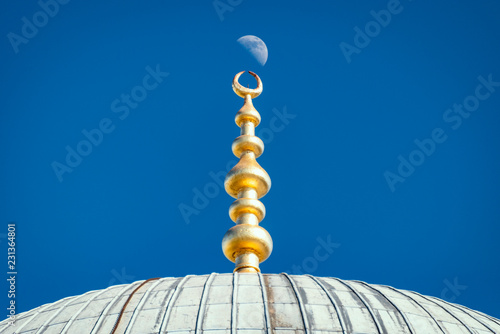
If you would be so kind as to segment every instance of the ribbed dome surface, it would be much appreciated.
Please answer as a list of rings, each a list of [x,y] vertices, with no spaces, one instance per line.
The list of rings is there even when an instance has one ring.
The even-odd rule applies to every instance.
[[[91,291],[82,295],[69,297],[18,315],[15,326],[9,326],[7,320],[0,323],[0,333],[77,333],[111,333],[120,316],[115,333],[158,333],[197,334],[203,332],[213,334],[228,334],[237,332],[241,334],[360,333],[500,333],[500,320],[470,309],[435,298],[386,286],[329,278],[323,278],[304,275],[268,274],[212,274],[200,276],[188,276],[181,278],[164,278],[148,281],[140,281],[130,284],[113,286],[103,290]]]

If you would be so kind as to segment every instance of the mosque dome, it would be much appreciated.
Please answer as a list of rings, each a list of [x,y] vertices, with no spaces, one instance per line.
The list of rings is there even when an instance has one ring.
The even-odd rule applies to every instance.
[[[255,134],[255,127],[259,125],[261,118],[251,101],[262,92],[262,82],[255,73],[250,72],[257,80],[257,89],[246,88],[237,83],[241,72],[233,79],[233,90],[246,101],[236,115],[235,122],[241,129],[241,135],[233,141],[232,151],[240,160],[227,174],[224,185],[227,193],[236,199],[229,209],[229,216],[236,224],[225,233],[222,243],[223,254],[235,264],[234,272],[226,274],[194,275],[178,278],[156,278],[107,288],[60,300],[17,315],[13,326],[10,319],[0,322],[0,333],[13,334],[53,334],[57,333],[78,334],[144,334],[163,333],[186,334],[318,334],[350,333],[354,334],[451,333],[500,333],[500,320],[470,309],[440,299],[386,286],[326,277],[316,277],[308,275],[262,274],[258,265],[270,256],[273,246],[271,235],[258,224],[265,218],[266,209],[260,200],[271,188],[271,178],[256,160],[263,152],[264,144]]]
[[[65,298],[18,315],[15,326],[9,326],[7,320],[0,323],[0,332],[5,334],[40,333],[48,334],[61,333],[131,333],[143,334],[158,333],[262,334],[321,333],[434,333],[500,333],[500,320],[462,306],[406,290],[400,290],[387,286],[327,277],[300,275],[250,273],[213,274],[207,275],[190,275],[180,278],[168,277],[113,286],[103,290],[91,291],[82,295]]]

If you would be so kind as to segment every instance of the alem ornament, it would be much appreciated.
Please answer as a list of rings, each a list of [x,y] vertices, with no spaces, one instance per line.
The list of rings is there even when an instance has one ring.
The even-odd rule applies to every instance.
[[[264,152],[264,144],[260,138],[255,136],[255,129],[261,121],[260,115],[253,105],[252,100],[260,95],[263,89],[262,81],[254,72],[248,72],[257,79],[257,88],[253,89],[243,87],[238,81],[243,71],[235,75],[233,82],[233,89],[237,95],[245,99],[243,107],[237,112],[235,119],[236,124],[241,128],[241,135],[234,140],[232,146],[232,151],[240,160],[227,174],[224,184],[226,192],[237,200],[229,207],[229,215],[236,225],[227,231],[222,242],[222,248],[225,256],[235,263],[235,272],[260,272],[259,263],[265,261],[271,253],[273,245],[271,237],[265,229],[258,225],[265,216],[265,207],[259,199],[267,194],[271,186],[271,179],[265,170],[255,160]]]

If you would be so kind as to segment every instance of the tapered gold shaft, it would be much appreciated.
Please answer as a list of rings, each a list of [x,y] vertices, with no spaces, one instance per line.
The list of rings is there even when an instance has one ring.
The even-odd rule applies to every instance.
[[[255,129],[261,121],[260,115],[253,105],[252,98],[259,96],[262,91],[262,83],[259,77],[253,72],[248,72],[257,79],[257,89],[245,88],[239,84],[238,79],[244,71],[237,74],[233,80],[233,89],[237,95],[244,98],[244,105],[237,113],[235,119],[236,124],[241,128],[241,135],[234,140],[232,146],[232,151],[240,160],[227,174],[224,185],[227,193],[237,200],[229,207],[229,216],[237,224],[227,231],[222,240],[222,248],[226,257],[235,263],[235,272],[260,272],[259,263],[265,261],[271,253],[273,245],[271,237],[265,229],[259,226],[260,221],[265,217],[265,207],[259,199],[267,194],[271,186],[271,180],[266,171],[255,160],[264,152],[264,144],[261,139],[255,136]]]

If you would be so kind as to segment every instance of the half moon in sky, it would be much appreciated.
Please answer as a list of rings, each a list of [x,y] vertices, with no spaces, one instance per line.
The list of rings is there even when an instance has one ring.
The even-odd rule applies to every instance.
[[[239,38],[237,41],[239,43],[263,66],[264,66],[267,60],[268,56],[268,51],[267,47],[263,41],[259,38],[255,36],[251,35],[247,35]]]

